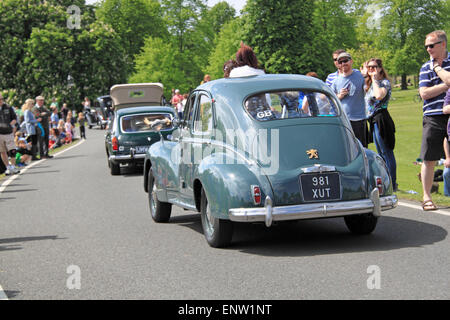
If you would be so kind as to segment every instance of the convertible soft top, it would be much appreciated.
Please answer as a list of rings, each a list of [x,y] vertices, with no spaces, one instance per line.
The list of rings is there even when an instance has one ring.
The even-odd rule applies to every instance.
[[[162,83],[136,83],[134,84],[120,84],[112,86],[110,90],[110,95],[112,99],[114,108],[117,109],[127,107],[132,107],[138,105],[162,105],[163,87]]]

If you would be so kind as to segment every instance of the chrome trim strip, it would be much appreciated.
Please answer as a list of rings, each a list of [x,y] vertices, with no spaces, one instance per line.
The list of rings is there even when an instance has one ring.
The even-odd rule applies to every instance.
[[[295,220],[321,218],[328,217],[337,217],[367,213],[377,214],[381,215],[381,211],[392,209],[396,207],[398,203],[398,198],[394,195],[376,198],[376,192],[372,191],[371,195],[372,199],[368,199],[349,201],[334,202],[294,205],[290,206],[272,207],[267,206],[254,208],[237,208],[229,210],[228,215],[230,220],[240,222],[266,222],[268,219],[274,221]]]
[[[111,155],[109,156],[109,160],[114,160],[118,161],[125,160],[142,159],[146,158],[145,157],[145,153],[143,154],[135,154],[134,156],[128,155]]]
[[[335,166],[324,165],[318,164],[314,164],[314,166],[306,167],[301,168],[302,172],[305,173],[314,173],[331,172],[336,171],[336,170]]]

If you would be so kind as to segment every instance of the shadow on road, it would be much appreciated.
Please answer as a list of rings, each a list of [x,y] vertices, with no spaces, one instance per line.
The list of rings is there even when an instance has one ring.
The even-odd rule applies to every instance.
[[[22,249],[21,243],[24,242],[32,241],[51,240],[63,240],[67,238],[60,238],[56,235],[52,235],[50,236],[43,236],[25,237],[9,238],[1,239],[0,237],[0,251],[6,251],[17,250]]]
[[[40,190],[38,189],[16,189],[12,190],[5,190],[1,193],[13,193],[20,192],[35,191]]]
[[[2,197],[4,198],[0,198],[0,202],[2,202],[8,200],[13,200],[17,198],[14,197]]]
[[[173,216],[170,219],[169,223],[171,223],[179,225],[185,227],[187,227],[203,235],[203,231],[201,223],[201,218],[199,213],[195,213],[194,211],[188,211],[191,212],[190,214]]]
[[[370,235],[359,236],[349,233],[343,218],[310,220],[283,222],[269,228],[262,224],[235,223],[232,244],[226,249],[231,250],[238,250],[244,253],[278,257],[301,256],[309,256],[346,253],[395,250],[405,248],[426,246],[442,241],[447,237],[447,231],[442,227],[428,223],[396,217],[383,217],[379,220],[376,230]],[[200,214],[190,214],[171,217],[170,223],[186,227],[203,234],[200,218]]]
[[[17,297],[20,293],[20,291],[7,290],[5,292],[4,290],[4,294],[9,298],[7,299],[11,299]]]
[[[36,171],[32,172],[28,171],[25,173],[26,175],[35,174],[52,173],[56,173],[54,172],[58,173],[62,171],[58,170],[48,170],[46,171]]]
[[[237,249],[243,252],[268,256],[309,256],[346,253],[393,250],[411,247],[419,247],[436,243],[446,239],[447,231],[442,227],[428,223],[395,217],[382,217],[372,235],[359,236],[351,234],[347,229],[342,218],[323,220],[300,221],[292,224],[284,223],[272,228],[267,228],[263,225],[249,225],[237,224],[235,230],[231,249]]]
[[[121,176],[126,178],[127,177],[131,177],[142,176],[143,174],[143,167],[129,167],[123,166],[125,167],[121,167]]]
[[[63,156],[56,156],[53,158],[49,160],[52,161],[64,159],[79,158],[86,157],[86,155],[81,155],[77,154],[79,155]]]
[[[12,187],[23,186],[28,186],[31,184],[19,184],[11,183],[13,184],[9,184],[8,187]]]

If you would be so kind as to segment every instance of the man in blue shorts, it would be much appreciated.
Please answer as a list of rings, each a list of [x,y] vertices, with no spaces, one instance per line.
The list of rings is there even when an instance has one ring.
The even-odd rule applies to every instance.
[[[431,59],[424,64],[420,70],[419,81],[419,93],[424,101],[423,106],[423,126],[422,141],[420,157],[423,161],[421,172],[421,178],[423,190],[423,200],[422,207],[424,211],[435,210],[438,209],[432,201],[431,192],[431,188],[434,176],[434,169],[437,161],[444,156],[443,143],[447,136],[447,130],[448,115],[443,113],[444,96],[449,88],[436,73],[434,69],[438,67],[442,68],[446,70],[450,70],[450,56],[447,50],[447,37],[444,31],[438,30],[430,33],[426,36],[425,43],[425,48],[429,54]]]

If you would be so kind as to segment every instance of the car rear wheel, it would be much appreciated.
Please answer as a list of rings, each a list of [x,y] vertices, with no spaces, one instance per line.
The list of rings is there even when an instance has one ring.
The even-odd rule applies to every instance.
[[[352,233],[360,235],[369,234],[373,232],[377,224],[378,218],[379,217],[376,217],[371,214],[364,214],[360,215],[356,215],[344,217],[345,222],[348,228]]]
[[[211,209],[204,190],[202,190],[201,197],[201,220],[204,233],[206,239],[209,245],[216,248],[228,246],[231,243],[233,230],[233,222],[228,220],[221,219],[214,217],[211,213]]]
[[[153,174],[150,168],[148,179],[148,197],[150,210],[152,217],[152,219],[156,222],[164,223],[170,221],[171,211],[172,206],[170,203],[162,202],[157,199],[156,190],[156,186]]]
[[[109,160],[109,164],[111,175],[120,175],[120,164],[117,164]]]

